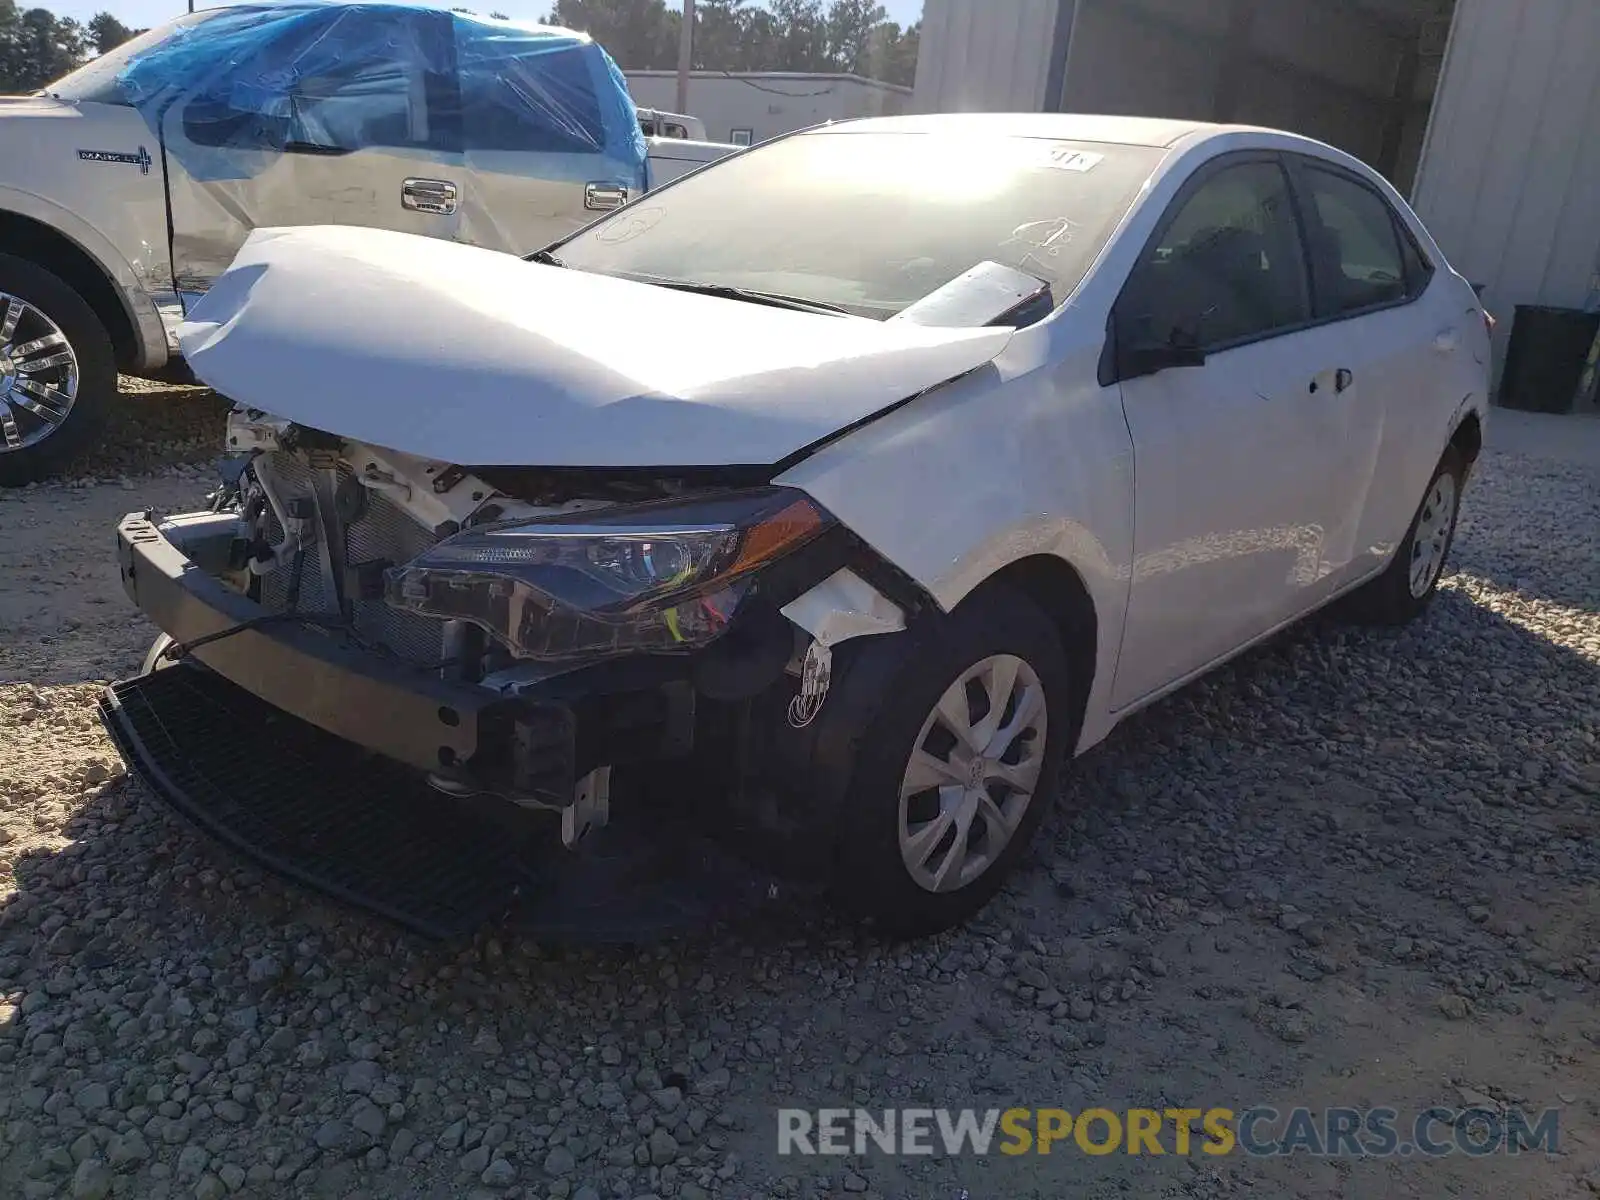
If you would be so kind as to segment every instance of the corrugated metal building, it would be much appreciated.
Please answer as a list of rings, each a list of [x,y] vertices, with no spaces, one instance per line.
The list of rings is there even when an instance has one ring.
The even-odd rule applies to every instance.
[[[1333,143],[1382,169],[1412,201],[1454,264],[1484,289],[1489,308],[1508,317],[1519,303],[1583,307],[1594,293],[1600,257],[1600,139],[1590,131],[1600,127],[1600,0],[927,0],[913,106],[918,111],[1060,110],[1245,122],[1291,129]],[[1500,322],[1501,350],[1512,322]]]

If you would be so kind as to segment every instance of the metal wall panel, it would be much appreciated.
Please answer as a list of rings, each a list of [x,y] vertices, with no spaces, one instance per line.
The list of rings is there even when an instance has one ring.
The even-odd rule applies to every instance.
[[[1153,22],[1141,9],[1119,1],[1083,0],[1078,7],[1068,54],[1062,107],[1069,111],[1131,116],[1152,116],[1204,121],[1213,119],[1218,77],[1224,63],[1213,31],[1209,36],[1195,28],[1192,20],[1165,19]]]
[[[1600,118],[1600,4],[1592,0],[1460,0],[1414,192],[1414,205],[1453,264],[1473,281],[1484,284],[1490,309],[1509,319],[1516,304],[1582,305],[1588,295],[1600,245],[1600,139],[1592,134]],[[1502,319],[1498,337],[1502,350],[1512,322]]]
[[[913,109],[920,112],[1039,111],[1055,107],[1045,95],[1060,0],[925,0],[919,58],[915,80]]]

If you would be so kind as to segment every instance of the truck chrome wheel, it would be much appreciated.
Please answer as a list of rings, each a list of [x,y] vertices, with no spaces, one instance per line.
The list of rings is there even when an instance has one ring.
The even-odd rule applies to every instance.
[[[952,892],[972,884],[994,865],[1020,826],[1032,802],[1043,768],[1048,716],[1043,687],[1032,666],[1017,656],[999,653],[973,664],[948,688],[923,723],[902,780],[899,805],[899,837],[903,863],[917,885],[930,893]]]
[[[79,383],[78,359],[65,334],[49,316],[28,301],[0,291],[0,453],[18,451],[49,438],[66,421],[76,401]]]
[[[175,641],[169,634],[161,633],[147,652],[139,674],[147,675],[159,670],[166,669],[176,665],[177,660],[166,657],[165,652]]]

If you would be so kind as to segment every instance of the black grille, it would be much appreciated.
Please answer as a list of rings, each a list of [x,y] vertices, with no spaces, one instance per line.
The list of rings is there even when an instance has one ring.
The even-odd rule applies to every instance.
[[[102,715],[120,750],[157,794],[213,835],[274,870],[346,902],[384,916],[430,937],[458,937],[508,913],[529,880],[523,859],[503,827],[429,787],[420,776],[283,713],[207,670],[181,665],[111,686],[101,700]]]

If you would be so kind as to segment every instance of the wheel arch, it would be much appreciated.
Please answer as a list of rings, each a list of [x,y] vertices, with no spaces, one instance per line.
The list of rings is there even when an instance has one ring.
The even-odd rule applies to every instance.
[[[44,215],[22,210],[37,206],[18,202],[18,197],[7,189],[0,189],[0,247],[15,257],[24,259],[57,276],[76,291],[105,327],[112,341],[119,369],[133,371],[159,369],[169,360],[165,331],[158,312],[126,261],[112,261],[109,244],[102,248],[110,254],[97,254],[84,243],[90,238],[74,237]]]
[[[1009,562],[962,599],[957,608],[969,603],[991,586],[1010,587],[1035,603],[1055,627],[1066,652],[1074,683],[1071,714],[1073,735],[1068,744],[1075,747],[1093,685],[1100,640],[1100,621],[1094,601],[1082,574],[1066,559],[1054,554],[1036,553]]]
[[[1477,412],[1473,410],[1466,413],[1457,425],[1449,440],[1448,445],[1460,452],[1469,468],[1475,463],[1481,453],[1483,446],[1483,433],[1481,420]]]

